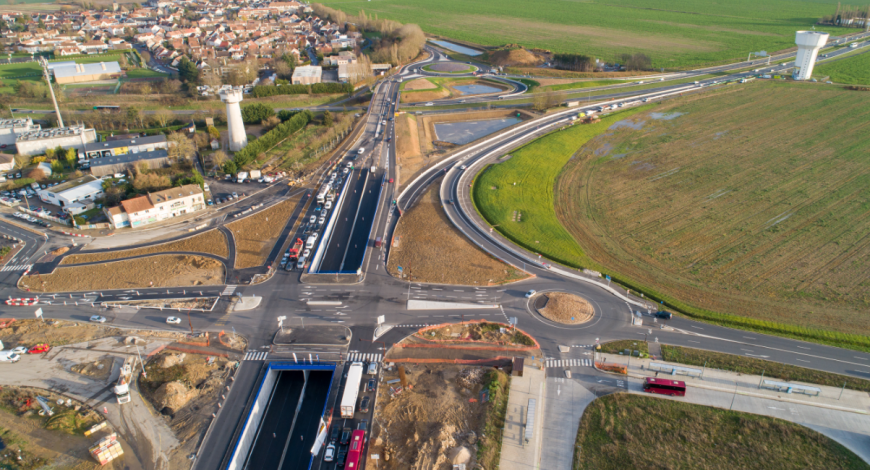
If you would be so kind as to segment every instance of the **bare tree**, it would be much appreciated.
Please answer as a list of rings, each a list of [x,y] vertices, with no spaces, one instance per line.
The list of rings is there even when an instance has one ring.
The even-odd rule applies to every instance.
[[[153,114],[153,118],[157,124],[161,127],[166,127],[168,123],[174,119],[174,115],[169,111],[165,109],[159,109]]]
[[[179,159],[191,156],[195,151],[194,142],[186,136],[177,132],[173,132],[168,135],[169,147],[168,152],[170,157]]]

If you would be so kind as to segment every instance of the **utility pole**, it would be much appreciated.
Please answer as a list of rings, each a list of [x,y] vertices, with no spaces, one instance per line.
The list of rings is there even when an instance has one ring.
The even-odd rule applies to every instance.
[[[54,107],[57,117],[58,123],[58,127],[64,127],[64,124],[62,118],[51,83],[51,79],[50,74],[48,68],[48,63],[44,56],[39,58],[39,62],[43,69],[44,75],[45,80],[50,92]]]

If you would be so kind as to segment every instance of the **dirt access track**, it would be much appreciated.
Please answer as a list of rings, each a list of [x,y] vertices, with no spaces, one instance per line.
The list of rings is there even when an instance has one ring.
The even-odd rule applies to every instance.
[[[402,265],[405,277],[418,282],[427,282],[460,285],[488,285],[501,284],[521,280],[529,277],[525,273],[494,258],[466,239],[451,223],[442,209],[438,194],[441,178],[431,185],[430,190],[409,210],[404,213],[397,225],[387,267],[389,274],[399,278],[398,267]]]

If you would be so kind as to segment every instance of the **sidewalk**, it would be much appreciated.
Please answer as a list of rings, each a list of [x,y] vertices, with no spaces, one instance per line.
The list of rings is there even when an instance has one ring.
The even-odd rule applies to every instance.
[[[510,391],[506,413],[499,467],[502,470],[523,470],[539,468],[542,443],[544,409],[545,373],[540,362],[529,361],[525,364],[523,377],[511,377]],[[529,443],[524,443],[526,413],[529,405],[529,399],[536,399],[536,405],[533,427],[533,433]]]
[[[705,369],[702,377],[691,377],[684,375],[672,376],[668,373],[659,372],[658,377],[684,381],[688,386],[739,395],[769,399],[789,403],[805,405],[860,414],[870,414],[870,394],[863,392],[840,388],[793,381],[788,383],[807,385],[821,389],[819,396],[810,396],[802,394],[780,392],[758,387],[762,380],[762,376],[742,374],[714,369]],[[648,370],[649,363],[653,362],[697,369],[704,369],[699,367],[648,359],[611,354],[598,354],[596,360],[629,366],[628,375],[637,378],[656,377],[655,371]],[[764,380],[785,381],[765,376]]]

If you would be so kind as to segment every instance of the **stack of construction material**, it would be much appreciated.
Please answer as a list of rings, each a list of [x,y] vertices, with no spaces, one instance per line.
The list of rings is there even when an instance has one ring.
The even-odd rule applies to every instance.
[[[116,433],[113,433],[101,439],[93,446],[89,448],[89,452],[102,466],[113,460],[121,457],[124,453],[120,443],[118,442]]]

